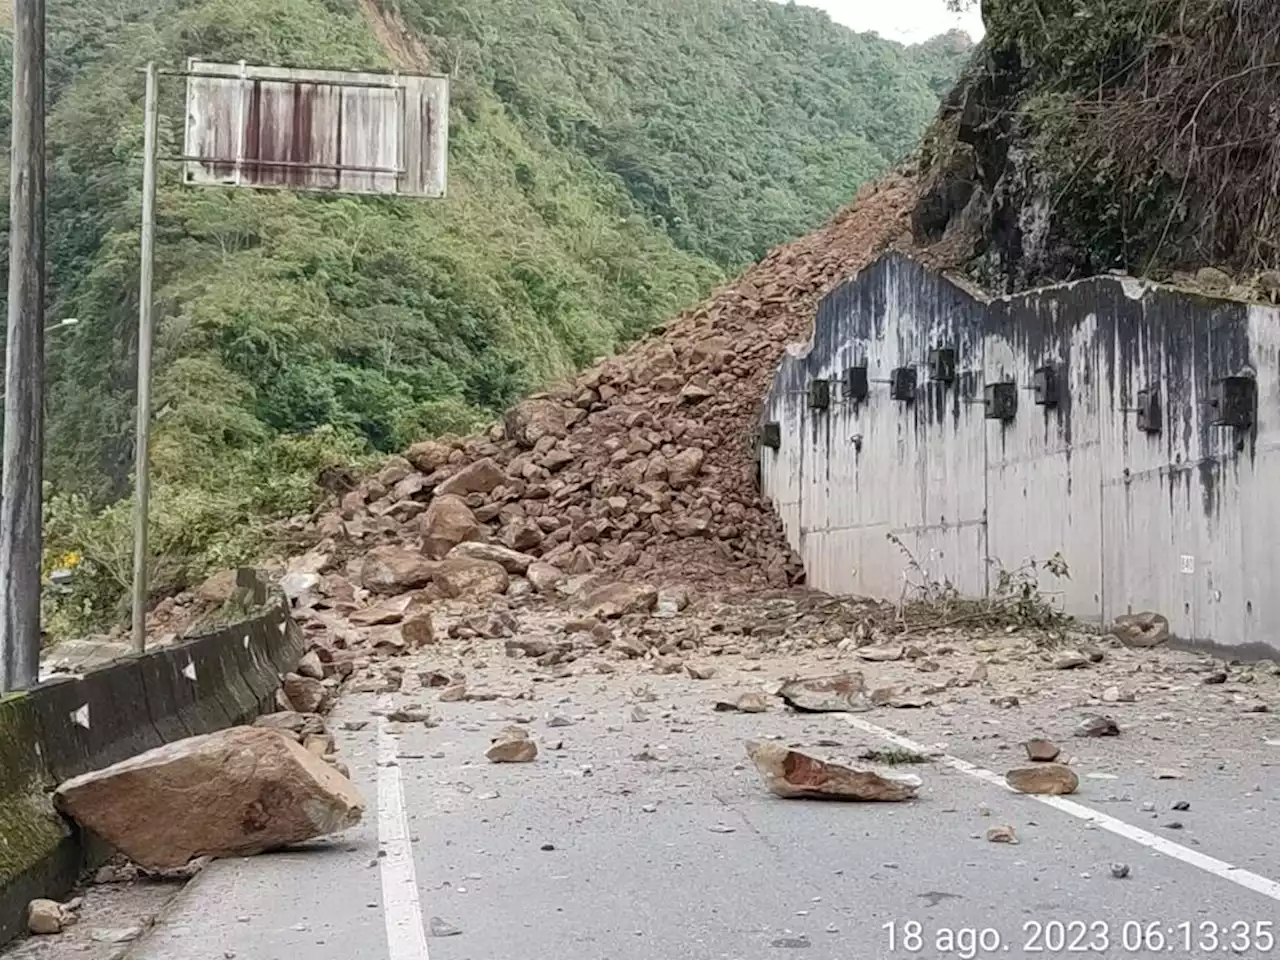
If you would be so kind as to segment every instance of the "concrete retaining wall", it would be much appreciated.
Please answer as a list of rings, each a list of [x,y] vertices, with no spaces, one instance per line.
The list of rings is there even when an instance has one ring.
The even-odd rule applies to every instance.
[[[1072,615],[1106,622],[1123,613],[1153,610],[1168,616],[1174,634],[1185,640],[1280,651],[1272,625],[1280,618],[1280,557],[1272,548],[1280,533],[1280,513],[1268,505],[1280,483],[1280,310],[1200,297],[1124,278],[1102,277],[999,299],[985,299],[893,253],[833,291],[820,306],[812,340],[783,359],[764,407],[759,455],[763,491],[773,501],[815,588],[897,599],[903,591],[906,558],[888,535],[900,540],[934,580],[948,580],[964,595],[981,596],[993,590],[998,573],[1062,553],[1071,579],[1045,583]],[[930,365],[936,350],[953,350],[954,376]],[[1056,403],[1034,392],[1047,371],[1056,383]],[[1229,402],[1241,395],[1249,422],[1233,426]],[[894,370],[907,370],[895,399]],[[998,417],[1000,393],[1014,407]]]
[[[121,658],[77,677],[59,678],[0,700],[0,945],[25,929],[25,906],[34,896],[62,897],[88,862],[86,839],[74,826],[54,812],[49,791],[64,779],[106,766],[168,742],[244,723],[272,709],[281,675],[293,669],[303,654],[302,634],[290,618],[286,600],[263,593],[265,586],[251,571],[241,571],[241,586],[266,601],[252,618],[144,655]]]

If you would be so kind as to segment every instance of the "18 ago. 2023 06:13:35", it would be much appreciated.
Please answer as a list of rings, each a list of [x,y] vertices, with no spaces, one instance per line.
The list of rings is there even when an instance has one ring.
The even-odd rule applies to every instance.
[[[964,960],[1013,955],[1065,956],[1072,955],[1201,957],[1216,956],[1265,956],[1276,952],[1276,941],[1273,920],[1142,921],[1028,920],[1012,931],[992,926],[930,928],[918,921],[889,921],[882,926],[883,944],[889,955],[926,955]]]

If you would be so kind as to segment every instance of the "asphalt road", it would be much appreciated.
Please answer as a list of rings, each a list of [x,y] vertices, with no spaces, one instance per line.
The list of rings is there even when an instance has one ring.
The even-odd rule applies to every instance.
[[[716,685],[675,677],[603,677],[563,681],[541,688],[540,699],[432,705],[439,727],[374,720],[360,732],[337,732],[341,750],[371,804],[363,827],[342,838],[298,851],[213,864],[184,892],[151,934],[128,953],[131,960],[643,960],[769,960],[794,955],[820,960],[1074,956],[1203,958],[1280,956],[1280,850],[1275,829],[1279,780],[1263,738],[1278,720],[1269,716],[1232,724],[1192,755],[1171,736],[1075,742],[1082,788],[1065,803],[1012,794],[982,772],[1016,764],[1017,718],[996,709],[957,722],[933,710],[827,715],[713,713]],[[748,738],[774,737],[844,757],[903,735],[925,748],[945,740],[948,754],[909,769],[925,782],[914,803],[861,805],[781,800],[767,793],[742,749]],[[535,763],[490,765],[482,755],[494,731],[522,719],[541,748]],[[346,697],[335,720],[369,717],[375,698]],[[640,705],[648,719],[632,719],[636,682],[648,684],[658,699]],[[985,832],[996,824],[1014,827],[1017,845],[988,843]],[[1157,764],[1179,769],[1182,779],[1154,779]],[[572,722],[549,727],[552,713]]]

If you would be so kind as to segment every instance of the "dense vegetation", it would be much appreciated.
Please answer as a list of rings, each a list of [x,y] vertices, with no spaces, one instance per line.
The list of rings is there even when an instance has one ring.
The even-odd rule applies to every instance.
[[[930,198],[933,206],[950,207],[942,194],[967,198],[969,189],[987,209],[952,220],[980,224],[984,233],[974,271],[991,284],[1013,288],[1114,269],[1160,277],[1208,266],[1224,268],[1248,285],[1255,274],[1280,267],[1280,75],[1280,24],[1273,5],[1220,0],[983,0],[988,39],[930,136],[929,157],[944,189]]]
[[[397,11],[366,0],[56,0],[50,2],[51,316],[77,316],[78,327],[52,335],[49,409],[50,563],[70,552],[90,560],[60,629],[110,618],[128,577],[128,501],[132,457],[142,84],[138,71],[149,58],[176,67],[187,57],[325,67],[448,71],[454,76],[449,198],[439,203],[180,188],[172,168],[162,176],[158,226],[154,540],[160,589],[171,589],[260,549],[263,519],[307,508],[318,469],[438,433],[467,431],[530,389],[607,353],[700,296],[727,273],[831,214],[863,181],[909,150],[966,49],[961,37],[909,49],[844,30],[812,10],[751,0],[404,0]],[[162,146],[177,153],[183,112],[180,83],[168,81],[162,107]]]

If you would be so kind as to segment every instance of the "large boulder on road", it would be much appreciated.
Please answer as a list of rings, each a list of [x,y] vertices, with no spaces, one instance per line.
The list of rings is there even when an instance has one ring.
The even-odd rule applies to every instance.
[[[171,743],[115,765],[65,781],[54,794],[57,807],[140,865],[151,870],[175,869],[198,857],[247,856],[341,831],[360,822],[364,803],[352,782],[280,730],[239,727]]]

